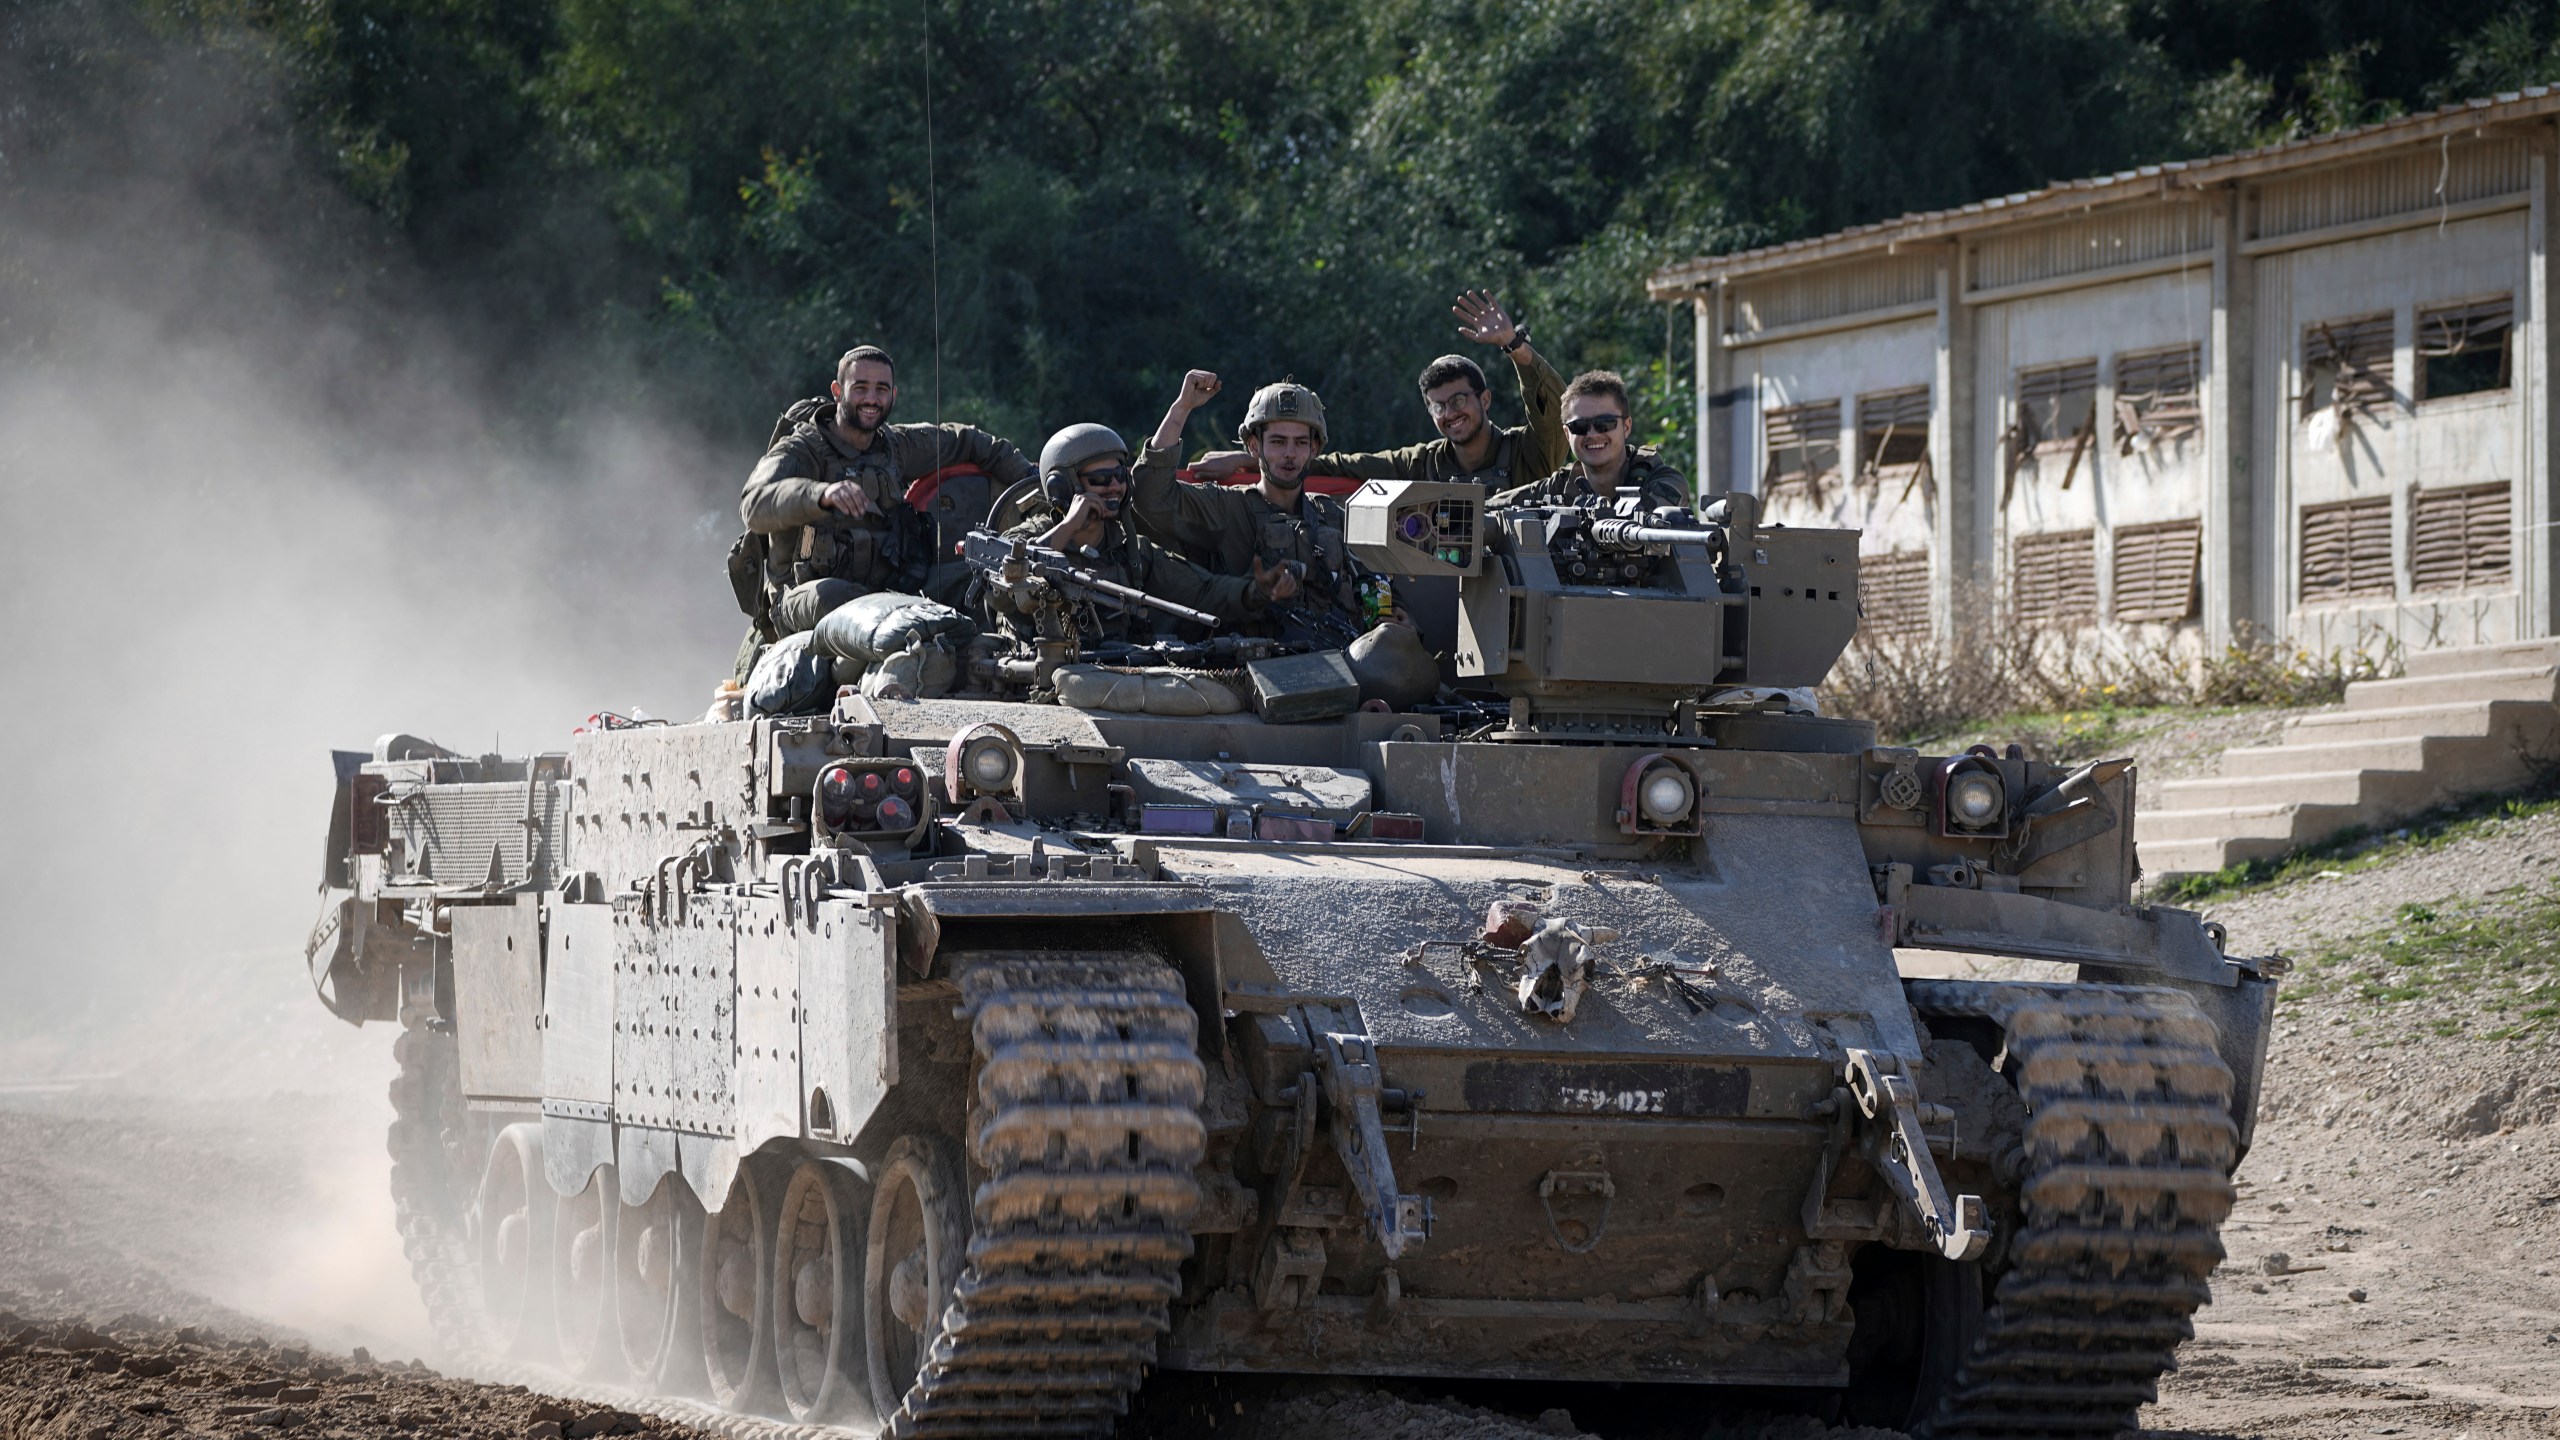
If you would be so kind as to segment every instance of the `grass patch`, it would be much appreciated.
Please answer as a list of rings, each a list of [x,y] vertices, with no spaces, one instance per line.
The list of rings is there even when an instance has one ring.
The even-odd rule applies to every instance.
[[[2075,709],[2015,712],[1987,721],[1892,739],[1889,743],[1916,746],[1931,754],[1957,754],[1969,745],[2019,743],[2031,758],[2067,767],[2124,754],[2140,742],[2184,723],[2231,715],[2252,707],[2230,706],[2203,707],[2180,704],[2120,705],[2103,696],[2095,703]]]
[[[2547,881],[2478,899],[2402,905],[2389,926],[2332,946],[2298,963],[2287,987],[2302,996],[2336,995],[2377,1005],[2422,1006],[2434,1011],[2420,1026],[2429,1035],[2448,1037],[2472,1031],[2475,1020],[2489,1022],[2478,1034],[2499,1041],[2548,1031],[2560,1017],[2560,882]]]
[[[2483,833],[2488,827],[2508,820],[2528,818],[2560,807],[2560,779],[2545,781],[2522,793],[2476,796],[2437,807],[2381,835],[2357,826],[2284,857],[2240,862],[2219,871],[2173,878],[2144,897],[2155,903],[2190,906],[2329,872],[2354,873]]]

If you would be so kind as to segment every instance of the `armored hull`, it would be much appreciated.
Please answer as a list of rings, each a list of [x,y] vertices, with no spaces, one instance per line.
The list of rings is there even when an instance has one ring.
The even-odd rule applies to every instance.
[[[1850,1418],[1932,1434],[2109,1434],[2130,1423],[2202,1303],[2254,1107],[2274,980],[2185,912],[2131,905],[2133,774],[2121,764],[2067,773],[2012,755],[1922,756],[1777,701],[1610,696],[1605,661],[1578,677],[1545,671],[1496,723],[1368,711],[1300,723],[1082,712],[1047,703],[839,698],[828,716],[606,730],[553,757],[467,759],[402,736],[343,762],[329,878],[347,894],[312,958],[339,1015],[400,1025],[395,1198],[432,1317],[453,1344],[759,1411],[920,1434],[1104,1434],[1150,1370],[1676,1383],[1833,1392]],[[2077,965],[2075,981],[1904,980],[1894,952],[1917,946]],[[1843,532],[1753,532],[1768,565],[1835,563]],[[1752,618],[1749,587],[1707,635],[1722,665],[1794,613]],[[1469,590],[1464,605],[1516,626],[1584,592],[1558,582],[1527,607]]]

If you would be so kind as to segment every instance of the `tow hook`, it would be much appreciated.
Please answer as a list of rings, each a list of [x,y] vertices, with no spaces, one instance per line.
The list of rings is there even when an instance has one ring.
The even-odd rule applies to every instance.
[[[1385,1094],[1374,1047],[1356,1013],[1328,1005],[1307,1005],[1304,1014],[1315,1044],[1319,1079],[1328,1105],[1335,1147],[1361,1201],[1363,1212],[1391,1263],[1427,1238],[1434,1223],[1428,1198],[1401,1192],[1393,1171],[1382,1116]]]
[[[1849,1091],[1865,1117],[1878,1123],[1862,1137],[1868,1160],[1885,1178],[1900,1199],[1911,1208],[1943,1257],[1960,1262],[1977,1260],[1988,1247],[1990,1232],[1987,1207],[1978,1195],[1950,1196],[1936,1168],[1923,1125],[1925,1107],[1899,1058],[1853,1047],[1847,1051],[1846,1076]]]

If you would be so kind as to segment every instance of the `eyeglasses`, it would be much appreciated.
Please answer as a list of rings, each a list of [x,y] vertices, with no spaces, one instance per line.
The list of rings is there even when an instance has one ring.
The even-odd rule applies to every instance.
[[[1443,399],[1425,398],[1426,410],[1434,419],[1458,410],[1472,408],[1478,404],[1478,398],[1472,391]]]
[[[1605,435],[1614,432],[1625,417],[1618,414],[1601,414],[1565,420],[1565,427],[1572,435],[1579,436],[1595,433]]]
[[[1116,484],[1126,486],[1132,479],[1132,471],[1124,466],[1114,466],[1096,470],[1081,472],[1078,477],[1081,483],[1089,488],[1105,488]]]

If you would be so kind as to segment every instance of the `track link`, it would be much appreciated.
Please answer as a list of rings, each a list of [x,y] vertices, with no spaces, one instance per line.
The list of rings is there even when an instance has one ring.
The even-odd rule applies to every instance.
[[[1195,1051],[1197,1023],[1178,974],[1158,960],[1124,955],[1004,953],[970,959],[955,967],[978,1061],[969,1132],[970,1157],[984,1177],[973,1197],[967,1263],[917,1381],[887,1425],[895,1436],[1107,1435],[1153,1360],[1191,1243],[1189,1224],[1201,1198],[1193,1173],[1207,1142],[1200,1111],[1207,1077]]]
[[[393,1046],[399,1068],[388,1089],[395,1115],[387,1136],[396,1224],[431,1326],[450,1355],[477,1356],[484,1348],[482,1298],[464,1221],[464,1188],[476,1180],[477,1168],[457,1163],[469,1153],[467,1138],[476,1129],[466,1110],[459,1077],[457,1040],[448,1025],[411,1015]]]
[[[2156,1399],[2156,1377],[2174,1367],[2174,1347],[2192,1334],[2192,1314],[2210,1299],[2206,1278],[2225,1255],[2218,1231],[2232,1208],[2238,1132],[2230,1114],[2234,1078],[2215,1050],[2213,1027],[2185,994],[2173,990],[1914,982],[1907,989],[1920,1014],[1978,1016],[1999,1022],[2008,1036],[2010,1071],[2028,1108],[2020,1227],[2007,1248],[2009,1267],[1994,1286],[1978,1337],[1935,1412],[1912,1429],[1916,1440],[2003,1436],[2109,1437],[2136,1427],[2139,1407]]]

